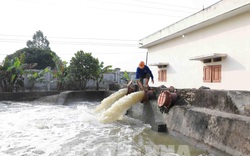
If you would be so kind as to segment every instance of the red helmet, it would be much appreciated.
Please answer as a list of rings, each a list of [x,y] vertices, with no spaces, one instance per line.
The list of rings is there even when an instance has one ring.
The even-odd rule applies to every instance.
[[[145,64],[142,60],[139,64],[140,69],[141,68],[144,68]]]

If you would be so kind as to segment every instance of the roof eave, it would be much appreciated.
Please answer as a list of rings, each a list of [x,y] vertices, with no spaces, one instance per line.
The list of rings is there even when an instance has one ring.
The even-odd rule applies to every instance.
[[[213,24],[225,19],[235,16],[239,14],[247,11],[250,10],[250,4],[249,2],[245,4],[243,4],[240,6],[230,10],[230,9],[222,13],[208,19],[203,19],[205,20],[198,22],[200,23],[193,24],[189,24],[189,26],[185,28],[176,31],[172,31],[171,33],[172,27],[178,27],[177,25],[182,23],[180,22],[187,20],[193,16],[195,16],[202,13],[204,10],[195,14],[180,21],[155,33],[144,38],[139,41],[139,48],[148,48],[150,47],[161,43],[172,39],[178,37],[182,37],[182,35],[186,34],[191,32],[202,28]],[[166,35],[161,35],[163,34],[168,34]]]

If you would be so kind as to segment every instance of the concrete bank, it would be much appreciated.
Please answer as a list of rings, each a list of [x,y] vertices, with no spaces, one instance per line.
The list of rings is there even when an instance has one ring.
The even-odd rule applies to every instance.
[[[165,131],[174,135],[182,136],[188,138],[196,145],[202,145],[203,148],[220,154],[221,155],[246,156],[250,156],[250,118],[249,114],[250,96],[250,92],[242,91],[227,91],[221,90],[199,89],[183,89],[181,90],[177,90],[178,98],[174,105],[170,109],[167,113],[160,111],[157,100],[150,100],[149,103],[135,105],[128,111],[128,115],[134,118],[140,119],[151,125],[154,130],[159,131]],[[159,91],[157,91],[157,98],[159,95]],[[163,128],[165,124],[167,128]]]
[[[238,156],[243,156],[250,155],[250,136],[249,132],[250,128],[250,118],[245,116],[237,115],[233,115],[229,113],[220,112],[220,111],[202,108],[194,107],[181,106],[181,107],[177,106],[172,108],[172,109],[169,113],[164,115],[164,118],[167,124],[169,130],[178,132],[186,136],[196,140],[199,142],[204,143],[227,153],[231,155]]]
[[[53,95],[57,95],[61,92],[18,92],[14,93],[5,92],[1,93],[0,94],[0,101],[30,101],[35,100],[41,97],[44,97]]]
[[[151,99],[146,103],[139,103],[133,106],[127,111],[127,115],[137,119],[139,119],[151,125],[153,130],[161,132],[166,132],[179,137],[186,138],[188,142],[198,146],[202,145],[203,148],[217,153],[221,156],[225,154],[236,156],[250,156],[250,113],[249,109],[250,103],[250,92],[244,91],[231,91],[202,89],[183,89],[175,90],[178,96],[176,101],[169,111],[161,111],[157,99],[162,89],[156,88],[155,87],[156,99]],[[59,93],[57,92],[9,93],[0,93],[0,101],[28,101],[37,100],[46,102],[50,102],[54,104],[60,104],[64,105],[79,101],[100,101],[114,92],[108,91],[68,91]]]
[[[0,93],[0,101],[33,101],[33,100],[45,102],[49,102],[49,103],[65,105],[72,103],[70,102],[87,101],[100,101],[106,97],[113,93],[113,91],[94,91],[90,90],[88,91],[75,91],[55,92],[29,92],[9,93]]]

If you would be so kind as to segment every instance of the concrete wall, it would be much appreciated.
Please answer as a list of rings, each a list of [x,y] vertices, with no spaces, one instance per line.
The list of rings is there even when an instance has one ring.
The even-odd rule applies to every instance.
[[[229,154],[235,156],[245,156],[250,155],[250,136],[249,132],[250,126],[250,114],[248,109],[250,105],[249,102],[250,92],[216,90],[202,89],[179,89],[175,90],[178,96],[177,100],[168,112],[162,112],[159,107],[157,101],[159,95],[162,89],[158,88],[153,88],[156,93],[156,97],[144,103],[139,103],[133,106],[127,111],[127,115],[141,120],[151,125],[153,130],[164,132],[168,132],[171,134],[177,133],[181,136],[184,136],[188,138],[189,143],[193,143],[189,140],[195,140],[194,145],[204,144],[203,148],[212,153],[219,152],[220,156]],[[84,91],[80,92],[74,91],[67,91],[59,93],[55,92],[31,93],[0,93],[0,101],[9,100],[13,101],[30,100],[36,100],[46,102],[51,102],[55,104],[68,104],[72,102],[83,101],[100,101],[115,92],[105,91]]]
[[[105,73],[103,76],[103,81],[99,83],[99,88],[103,90],[109,90],[109,86],[112,84],[126,84],[128,83],[120,78],[124,75],[124,71],[120,71],[119,67],[114,70],[114,72],[109,73]],[[57,90],[57,82],[55,78],[53,80],[53,75],[49,73],[45,73],[43,79],[44,77],[44,82],[35,82],[34,86],[33,91],[53,91]],[[25,74],[24,76],[23,74],[25,90],[27,91],[31,91],[32,90],[32,86],[27,74]],[[96,82],[92,80],[89,80],[86,86],[86,90],[89,89],[95,89],[96,87]],[[135,77],[135,72],[127,72],[130,77],[130,79],[134,79]],[[34,72],[38,72],[38,73],[43,70],[31,70]],[[111,89],[113,89],[112,87]]]
[[[194,30],[196,30],[202,27],[207,26],[227,18],[229,18],[233,15],[235,15],[247,10],[249,10],[249,1],[247,0],[221,0],[215,4],[196,13],[177,22],[150,35],[140,40],[141,46],[142,48],[153,46],[153,45],[161,43],[173,38],[180,37],[184,34],[188,33]]]
[[[63,105],[67,105],[73,102],[85,101],[98,102],[102,101],[103,99],[111,94],[112,94],[112,92],[104,91],[65,91],[60,93],[56,102],[58,104]]]
[[[37,99],[41,97],[44,97],[53,95],[57,95],[60,93],[55,91],[54,91],[52,92],[27,92],[13,93],[3,92],[5,93],[0,93],[0,101],[29,101]]]
[[[24,81],[24,90],[29,90],[38,91],[42,92],[40,91],[46,91],[57,90],[57,84],[55,80],[53,81],[52,82],[53,76],[51,73],[45,73],[43,77],[43,82],[35,82],[34,84],[34,88],[32,88],[32,86],[31,82],[28,77],[31,74],[25,74],[23,75]],[[38,73],[42,71],[43,70],[39,70],[33,69],[31,70],[29,70],[29,72]]]
[[[66,105],[72,103],[72,102],[87,101],[99,102],[100,101],[106,97],[113,93],[113,91],[66,91],[64,92],[32,92],[12,93],[0,93],[0,101],[31,101],[35,100],[37,101],[48,102],[54,104]]]
[[[151,68],[155,77],[155,83],[149,85],[156,86],[165,85],[169,86],[171,85],[180,88],[198,88],[201,86],[206,86],[212,89],[239,90],[250,90],[250,61],[249,63],[250,57],[249,53],[250,37],[246,34],[250,34],[250,11],[244,13],[226,20],[218,22],[218,23],[190,33],[186,34],[185,37],[179,37],[155,46],[149,48],[148,64],[153,64],[159,62],[165,62],[169,63],[167,70],[167,82],[157,82],[158,66],[152,66]],[[221,74],[221,83],[203,83],[203,67],[208,65],[222,65]],[[219,62],[205,63],[201,61],[193,61],[189,58],[212,53],[224,53],[228,55]]]
[[[180,133],[188,137],[196,140],[201,143],[204,143],[212,147],[220,150],[234,156],[243,156],[250,155],[250,136],[249,132],[250,126],[250,118],[244,116],[221,112],[221,111],[202,108],[182,106],[175,106],[170,110],[169,114],[163,114],[169,131],[175,131]]]
[[[196,145],[202,145],[202,147],[212,153],[218,153],[215,155],[224,155],[243,156],[250,155],[250,136],[249,132],[250,126],[250,113],[245,109],[241,108],[250,106],[249,103],[250,92],[217,90],[203,89],[179,89],[176,91],[178,96],[177,100],[167,113],[161,112],[158,106],[157,100],[151,100],[146,104],[139,103],[135,105],[128,111],[128,115],[141,120],[151,125],[153,130],[162,131],[162,126],[166,125],[168,132],[172,134],[178,134],[178,136],[182,138],[187,137],[187,141]],[[158,98],[159,90],[156,90]]]
[[[248,91],[233,91],[221,90],[201,89],[180,89],[182,90],[178,90],[178,94],[182,99],[177,102],[178,104],[185,103],[185,105],[210,109],[217,110],[224,112],[235,114],[243,115],[246,116],[250,116],[250,92]]]

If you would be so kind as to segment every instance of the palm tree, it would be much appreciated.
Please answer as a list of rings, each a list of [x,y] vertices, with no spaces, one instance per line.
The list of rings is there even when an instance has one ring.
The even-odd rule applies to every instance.
[[[53,60],[55,63],[55,69],[53,73],[53,77],[56,78],[57,84],[57,90],[60,91],[64,90],[65,89],[65,85],[67,78],[67,63],[66,61],[62,61],[58,56],[53,56]]]
[[[96,74],[94,78],[96,82],[96,90],[99,90],[99,84],[103,79],[103,75],[106,73],[113,72],[112,68],[111,70],[112,67],[113,66],[109,65],[105,67],[102,65],[105,63],[101,62],[99,65],[99,67]]]
[[[22,89],[24,88],[24,84],[22,76],[24,72],[25,64],[23,64],[24,59],[25,55],[23,54],[24,55],[20,55],[20,57],[15,57],[13,60],[9,60],[7,57],[5,60],[3,64],[3,65],[0,66],[0,87],[1,87],[3,91],[8,92],[19,91],[17,90]]]

